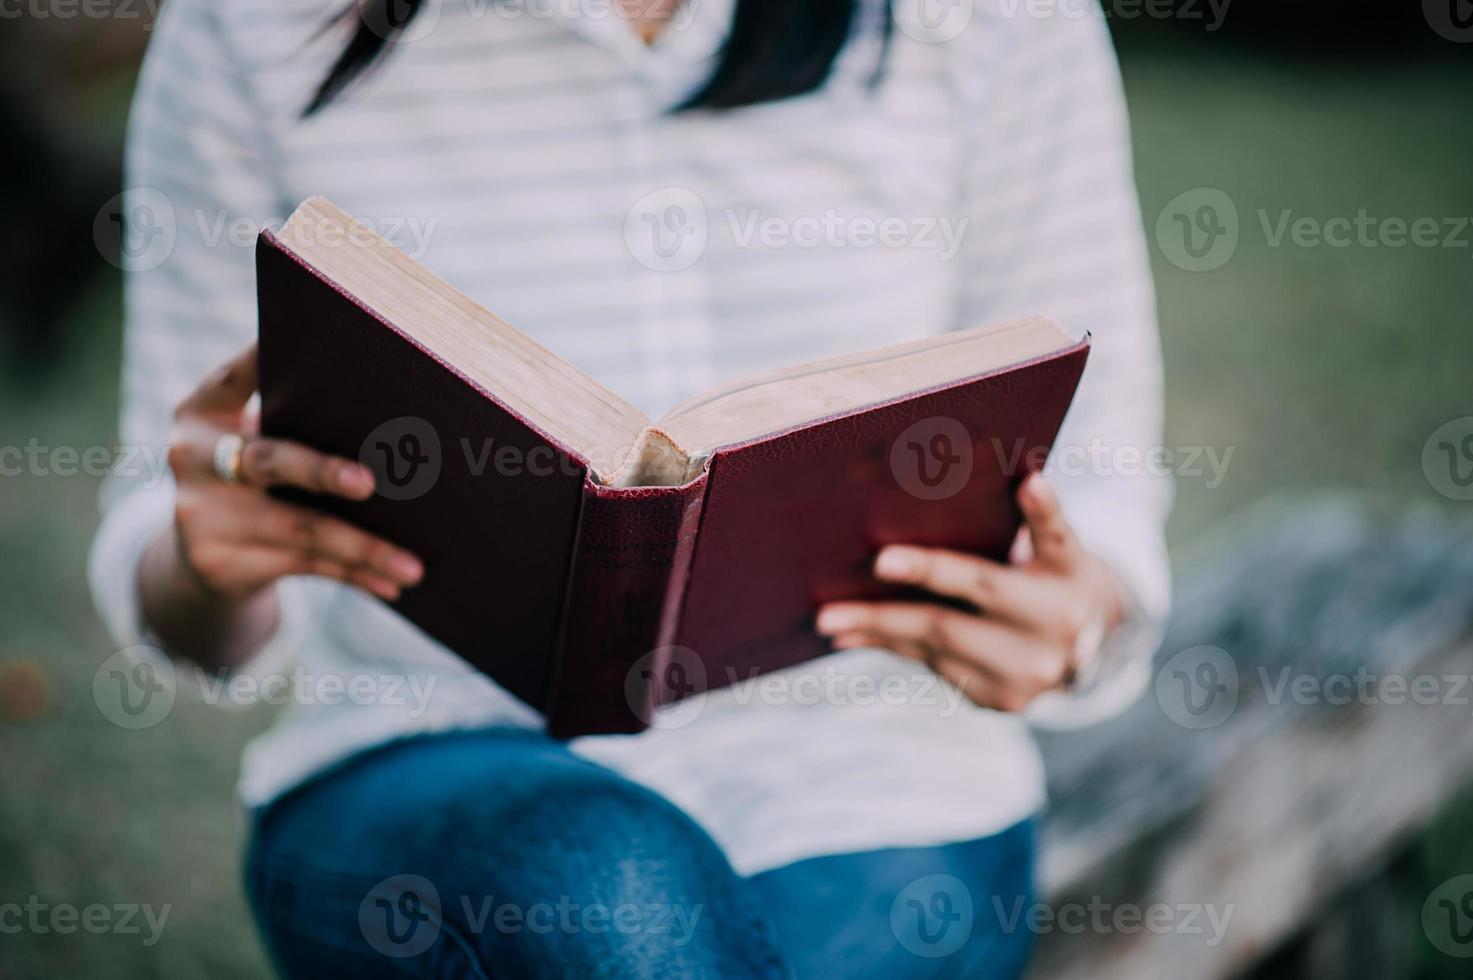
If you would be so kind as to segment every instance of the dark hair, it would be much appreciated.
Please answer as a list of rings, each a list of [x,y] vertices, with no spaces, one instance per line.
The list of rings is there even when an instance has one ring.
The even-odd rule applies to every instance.
[[[865,0],[737,0],[732,27],[712,77],[678,109],[732,108],[807,94],[822,85],[854,28]],[[361,17],[357,29],[305,108],[304,116],[313,114],[335,99],[384,54],[386,44],[407,27],[427,0],[356,0],[341,17]],[[891,34],[890,0],[881,0],[884,12],[881,62]]]

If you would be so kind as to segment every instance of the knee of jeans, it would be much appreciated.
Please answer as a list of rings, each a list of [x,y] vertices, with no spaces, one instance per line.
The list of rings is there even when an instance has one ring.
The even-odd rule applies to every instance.
[[[484,927],[475,931],[488,965],[523,971],[553,955],[570,973],[582,973],[586,964],[626,963],[632,976],[645,972],[632,964],[675,964],[692,975],[780,976],[773,940],[762,913],[713,840],[685,814],[664,798],[612,774],[592,770],[561,775],[538,784],[535,794],[522,796],[469,845],[483,854],[479,877],[489,894],[478,896],[476,907]]]
[[[733,875],[720,849],[692,819],[663,797],[610,773],[592,769],[565,773],[538,786],[536,794],[523,797],[486,830],[499,838],[489,871],[506,886],[532,892],[576,889],[583,897],[609,904],[679,902]]]

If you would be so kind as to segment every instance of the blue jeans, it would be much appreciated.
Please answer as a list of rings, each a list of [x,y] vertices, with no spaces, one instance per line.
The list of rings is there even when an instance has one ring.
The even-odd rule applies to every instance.
[[[1028,919],[1011,914],[1031,901],[1033,830],[1031,821],[978,841],[813,858],[748,877],[738,875],[711,837],[671,802],[535,733],[493,730],[418,737],[371,751],[295,790],[257,814],[246,870],[252,909],[278,970],[286,977],[605,978],[1012,977],[1020,974],[1029,955]]]

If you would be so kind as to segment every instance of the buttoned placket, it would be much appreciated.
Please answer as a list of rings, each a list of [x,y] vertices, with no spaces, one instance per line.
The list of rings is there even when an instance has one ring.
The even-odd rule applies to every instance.
[[[618,165],[626,176],[616,210],[624,215],[623,235],[639,318],[634,331],[647,390],[630,394],[647,410],[658,413],[680,398],[714,384],[717,380],[708,247],[717,204],[707,199],[679,137],[684,120],[670,111],[705,79],[725,38],[732,0],[685,0],[695,6],[679,11],[652,44],[646,44],[615,10],[612,0],[582,0],[569,26],[613,55],[626,70],[616,94],[622,124],[615,138]]]

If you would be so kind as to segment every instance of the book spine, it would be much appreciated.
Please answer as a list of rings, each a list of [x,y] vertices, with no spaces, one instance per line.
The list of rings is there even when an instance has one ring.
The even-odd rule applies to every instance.
[[[545,712],[550,734],[561,739],[594,734],[637,733],[648,726],[655,706],[663,700],[658,679],[667,657],[663,649],[674,636],[705,497],[706,475],[683,487],[615,488],[586,483],[570,567],[550,696]]]

